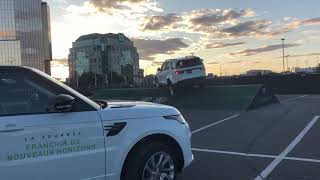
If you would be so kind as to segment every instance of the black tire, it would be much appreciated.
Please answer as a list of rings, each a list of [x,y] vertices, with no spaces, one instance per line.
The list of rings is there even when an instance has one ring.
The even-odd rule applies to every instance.
[[[169,92],[169,93],[171,97],[176,96],[177,92],[177,87],[174,85],[172,83],[169,79],[167,83],[167,84]]]
[[[156,77],[155,80],[155,84],[156,88],[159,88],[157,89],[161,88],[161,86],[158,79]]]
[[[171,85],[169,87],[169,92],[171,97],[175,96],[176,94],[176,90],[175,86]]]
[[[179,168],[179,162],[175,151],[173,148],[166,144],[161,142],[149,142],[141,145],[134,150],[127,159],[122,173],[121,180],[143,180],[144,171],[147,164],[152,156],[158,153],[164,152],[168,154],[172,159],[173,164],[174,162],[174,180],[178,180],[182,177],[181,176]]]

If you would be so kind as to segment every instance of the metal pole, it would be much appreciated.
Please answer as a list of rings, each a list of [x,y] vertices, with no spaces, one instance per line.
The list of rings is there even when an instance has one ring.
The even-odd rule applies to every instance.
[[[305,60],[306,66],[307,69],[308,67],[308,60]]]
[[[105,75],[105,79],[107,87],[109,87],[108,74],[107,72]]]
[[[97,74],[95,72],[95,87],[97,87]]]
[[[282,38],[281,37],[283,51],[283,73],[285,70],[285,51],[284,40],[286,39]]]
[[[76,79],[77,89],[79,86],[79,79],[77,71],[76,72]]]
[[[110,84],[112,88],[113,78],[113,74],[111,69],[111,77],[110,75],[111,79],[110,77]]]
[[[287,60],[286,64],[287,62],[287,71],[289,71],[289,55],[286,56],[286,62]]]

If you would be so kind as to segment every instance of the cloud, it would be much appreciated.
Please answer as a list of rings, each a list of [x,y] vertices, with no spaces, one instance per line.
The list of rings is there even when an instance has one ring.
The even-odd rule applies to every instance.
[[[131,10],[144,9],[144,11],[150,10],[153,11],[162,11],[157,2],[152,0],[89,0],[89,4],[90,4],[95,7],[98,11],[111,14],[115,11],[120,10]]]
[[[306,26],[311,25],[320,24],[320,18],[311,18],[309,19],[305,19],[295,20],[286,25],[286,28],[291,29],[293,29],[297,28],[301,26]]]
[[[182,41],[184,40],[180,38],[170,38],[168,39],[163,40],[143,39],[133,39],[134,43],[138,50],[140,57],[140,59],[145,60],[154,60],[155,56],[155,55],[164,54],[172,54],[175,52],[183,49],[189,47],[189,45]]]
[[[247,9],[239,11],[237,11],[230,9],[223,10],[217,9],[201,9],[203,10],[198,10],[194,11],[191,13],[193,17],[189,21],[193,24],[191,25],[202,26],[210,26],[221,23],[234,21],[240,18],[241,17],[247,17],[252,16],[255,14],[251,9]]]
[[[211,65],[215,65],[224,63],[225,64],[236,64],[244,62],[240,60],[238,60],[236,61],[222,62],[212,61],[205,64]]]
[[[229,43],[218,42],[216,43],[206,43],[205,46],[206,49],[212,49],[221,48],[233,46],[237,46],[245,44],[245,42],[241,42]]]
[[[255,16],[255,12],[250,9],[246,9],[238,11],[231,9],[222,10],[220,9],[202,9],[200,10],[193,10],[193,11],[184,13],[184,18],[187,24],[185,24],[186,30],[191,31],[197,33],[203,33],[212,38],[229,38],[253,37],[272,37],[284,34],[298,28],[302,26],[306,26],[320,24],[320,18],[301,19],[297,19],[286,17],[282,25],[274,25],[271,20],[263,19],[246,19]]]
[[[227,38],[237,38],[249,36],[263,36],[266,34],[271,34],[270,30],[267,29],[272,25],[272,21],[263,19],[254,20],[250,20],[242,22],[237,18],[235,17],[242,17],[243,15],[244,14],[238,15],[240,14],[234,14],[234,15],[222,18],[221,17],[217,19],[213,20],[213,19],[209,20],[211,21],[204,19],[201,20],[203,21],[197,20],[197,22],[191,22],[191,26],[188,27],[193,31],[198,33],[201,32],[212,38],[220,38],[218,39]],[[217,23],[223,23],[219,25],[214,24],[214,22]]]
[[[264,46],[259,48],[251,49],[247,49],[239,51],[234,53],[230,53],[230,55],[235,56],[251,56],[266,52],[274,51],[280,49],[282,49],[282,44],[278,44],[276,45],[272,45]],[[293,43],[295,44],[285,44],[285,48],[296,47],[296,46],[300,46],[302,44]]]
[[[284,34],[299,28],[305,26],[316,25],[320,24],[320,18],[311,18],[307,19],[295,19],[288,22],[284,24],[274,28],[271,32],[266,33],[265,35],[270,36],[274,36]]]
[[[287,55],[290,57],[300,57],[315,56],[319,56],[320,58],[320,53],[307,53],[305,54],[301,54]],[[276,57],[279,58],[283,58],[283,56],[278,56],[280,57]]]
[[[220,29],[217,33],[217,35],[227,37],[234,37],[232,38],[238,37],[249,36],[262,35],[266,32],[264,30],[269,26],[273,23],[272,22],[268,20],[256,20],[252,21],[249,21],[243,22],[233,26],[226,28]]]
[[[227,9],[223,10],[219,9],[202,9],[200,10],[196,10],[189,12],[185,13],[184,18],[187,23],[186,26],[188,30],[197,33],[203,33],[212,38],[235,38],[244,36],[255,35],[260,32],[271,24],[271,21],[265,20],[245,20],[251,17],[255,16],[255,12],[250,9],[245,9],[238,11],[231,9]]]
[[[261,62],[259,61],[253,61],[252,64],[261,64]]]
[[[151,65],[152,66],[159,66],[163,64],[162,60],[161,62],[159,61],[153,61]]]
[[[108,9],[127,9],[128,7],[122,3],[125,3],[123,2],[134,3],[132,4],[144,2],[147,0],[89,0],[90,4],[94,5],[95,7],[101,11],[104,11]]]
[[[221,64],[219,62],[213,61],[212,62],[208,62],[205,64],[212,65]]]
[[[236,60],[238,61],[233,61],[227,62],[225,63],[231,64],[235,64],[242,63],[242,61],[240,60]]]
[[[167,14],[169,15],[159,16],[153,16],[145,20],[147,21],[143,24],[142,31],[155,31],[167,29],[175,25],[179,22],[182,21],[182,17],[179,16],[175,14]]]
[[[320,53],[310,53],[306,54],[295,55],[289,56],[291,57],[297,57],[310,56],[320,56]]]

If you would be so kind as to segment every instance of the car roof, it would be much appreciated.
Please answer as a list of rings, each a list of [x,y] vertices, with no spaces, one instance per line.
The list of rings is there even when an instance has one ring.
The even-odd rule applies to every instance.
[[[34,69],[29,67],[24,66],[14,65],[0,65],[0,70],[28,70],[32,71]]]
[[[200,58],[196,56],[186,56],[184,57],[179,58],[171,59],[166,60],[166,62],[173,62],[183,60],[188,60],[189,59]]]

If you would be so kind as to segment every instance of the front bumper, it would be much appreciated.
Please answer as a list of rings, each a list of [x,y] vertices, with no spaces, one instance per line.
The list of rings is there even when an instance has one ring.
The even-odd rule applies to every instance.
[[[179,143],[181,147],[183,153],[184,159],[184,168],[189,166],[192,162],[194,160],[194,156],[192,152],[191,145],[191,132],[188,125],[185,125],[185,134],[184,136],[179,138]]]

